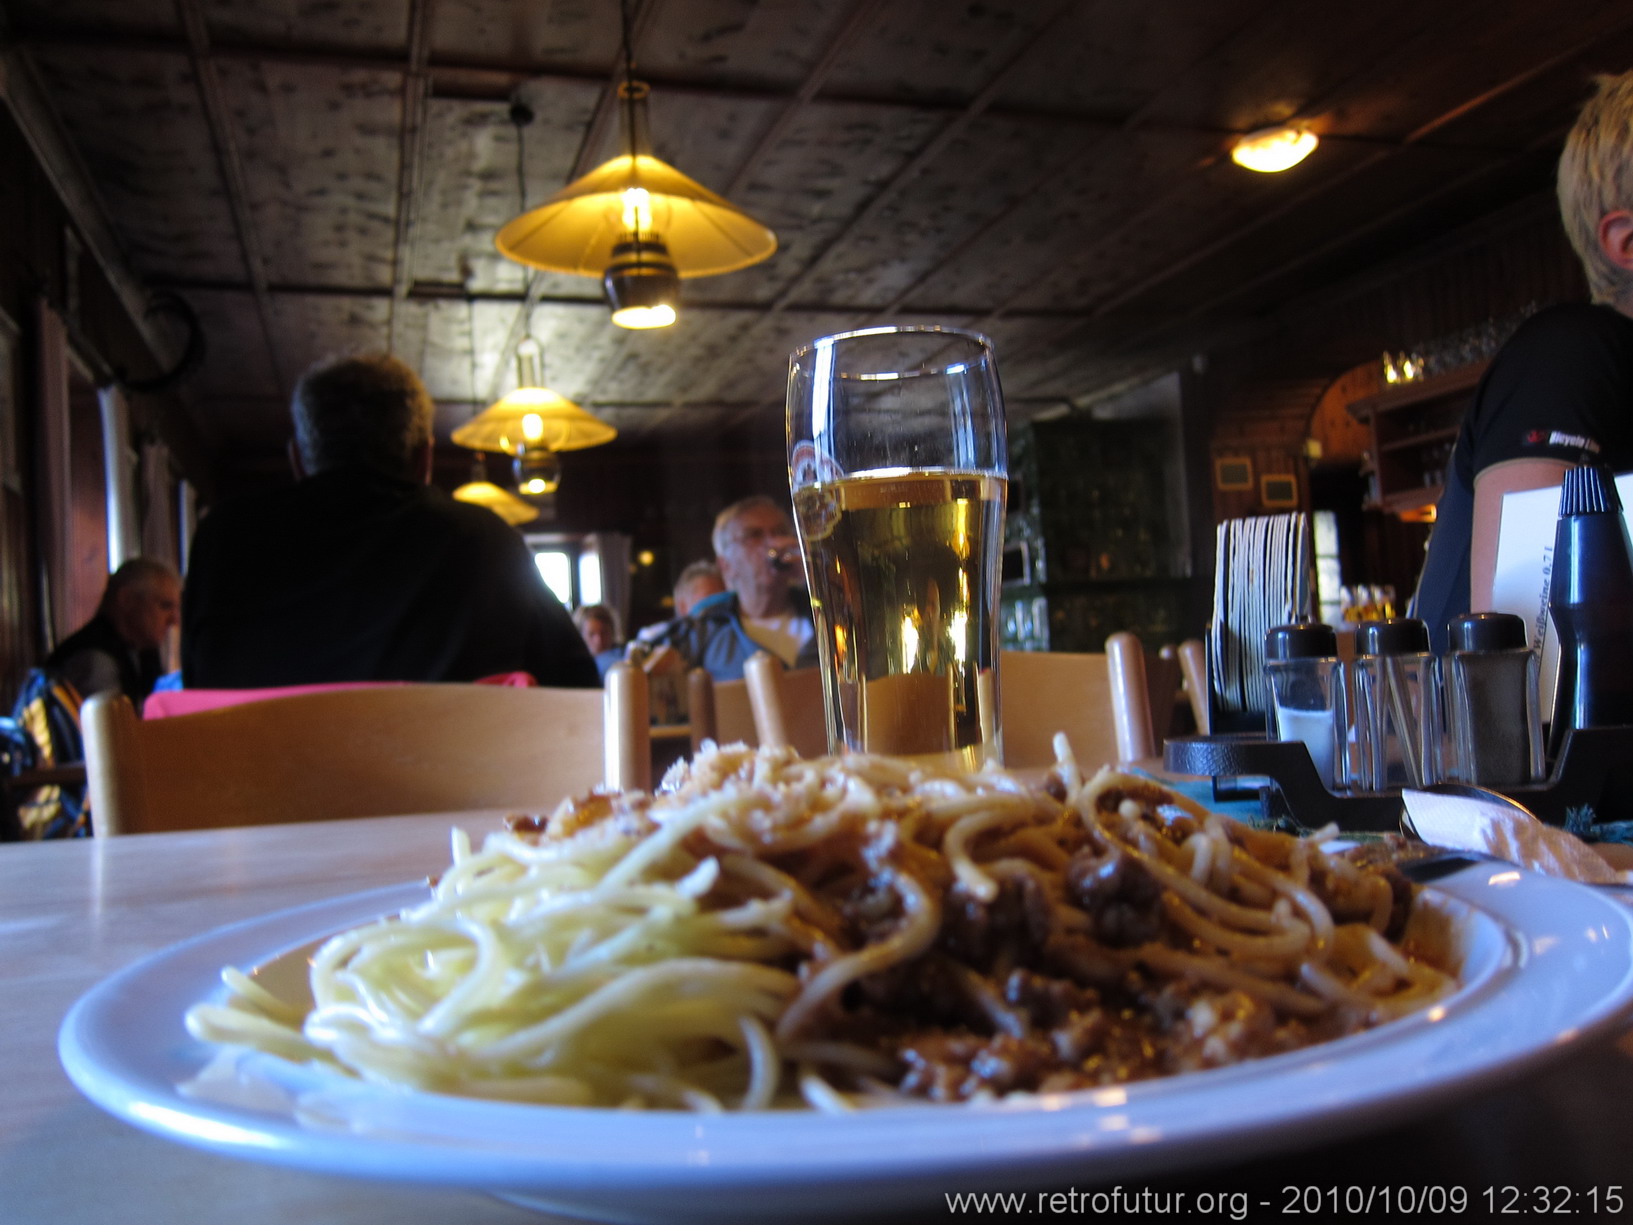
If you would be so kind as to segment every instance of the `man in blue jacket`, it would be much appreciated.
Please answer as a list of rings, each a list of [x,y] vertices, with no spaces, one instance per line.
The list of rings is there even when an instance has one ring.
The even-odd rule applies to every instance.
[[[725,591],[700,601],[686,618],[678,619],[662,642],[678,651],[689,667],[702,666],[716,681],[741,679],[745,662],[758,651],[768,651],[792,668],[817,667],[817,647],[808,601],[801,585],[802,567],[795,533],[788,514],[774,499],[756,494],[730,505],[717,516],[712,539]]]

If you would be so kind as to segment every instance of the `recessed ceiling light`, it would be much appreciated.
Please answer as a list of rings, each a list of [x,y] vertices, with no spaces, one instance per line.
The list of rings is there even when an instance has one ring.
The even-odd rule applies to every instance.
[[[1283,126],[1258,130],[1241,138],[1232,149],[1231,156],[1237,164],[1257,172],[1270,173],[1286,170],[1304,160],[1317,146],[1318,140],[1314,132],[1289,126]]]

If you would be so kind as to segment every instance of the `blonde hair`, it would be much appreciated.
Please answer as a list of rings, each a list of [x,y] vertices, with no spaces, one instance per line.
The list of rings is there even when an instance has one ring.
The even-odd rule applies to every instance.
[[[1568,137],[1558,166],[1557,193],[1565,230],[1586,272],[1593,301],[1617,305],[1633,301],[1633,275],[1610,259],[1600,246],[1598,231],[1601,220],[1609,213],[1633,207],[1633,71],[1614,76],[1604,74],[1595,79],[1596,92],[1581,111]]]

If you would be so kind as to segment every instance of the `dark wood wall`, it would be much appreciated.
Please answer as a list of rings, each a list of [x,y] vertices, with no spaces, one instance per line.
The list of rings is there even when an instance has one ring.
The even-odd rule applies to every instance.
[[[1373,272],[1290,305],[1262,322],[1248,341],[1210,354],[1202,385],[1212,419],[1210,458],[1245,457],[1254,465],[1255,489],[1239,492],[1212,490],[1215,519],[1268,513],[1257,486],[1261,473],[1289,473],[1297,480],[1301,509],[1317,506],[1342,512],[1346,541],[1345,571],[1347,580],[1393,584],[1404,599],[1414,581],[1428,531],[1427,524],[1408,524],[1358,505],[1366,486],[1360,474],[1367,434],[1346,416],[1345,405],[1382,389],[1382,353],[1416,350],[1488,320],[1511,318],[1530,307],[1587,299],[1586,283],[1561,226],[1551,191],[1542,192],[1440,239],[1381,262]]]

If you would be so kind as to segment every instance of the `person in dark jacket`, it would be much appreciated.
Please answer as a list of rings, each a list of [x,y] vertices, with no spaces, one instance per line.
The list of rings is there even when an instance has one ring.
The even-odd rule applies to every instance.
[[[1456,442],[1412,611],[1427,622],[1436,651],[1445,651],[1448,621],[1459,613],[1491,609],[1503,498],[1506,493],[1559,485],[1567,468],[1592,461],[1618,472],[1633,470],[1633,72],[1603,78],[1570,132],[1558,166],[1557,191],[1563,225],[1587,277],[1592,302],[1554,305],[1527,320],[1501,349],[1485,373]]]
[[[124,562],[108,580],[95,617],[64,640],[47,659],[46,668],[72,685],[82,699],[98,693],[116,691],[124,693],[139,710],[162,672],[161,651],[170,630],[178,624],[182,597],[181,581],[172,567],[161,561],[140,557]]]
[[[348,681],[468,681],[503,672],[527,671],[543,686],[593,687],[601,684],[597,668],[568,613],[545,585],[522,537],[499,517],[430,486],[433,404],[420,379],[406,364],[389,356],[362,356],[321,363],[305,374],[296,389],[292,406],[296,484],[214,508],[201,522],[192,549],[183,606],[183,682],[187,687],[246,688]]]

